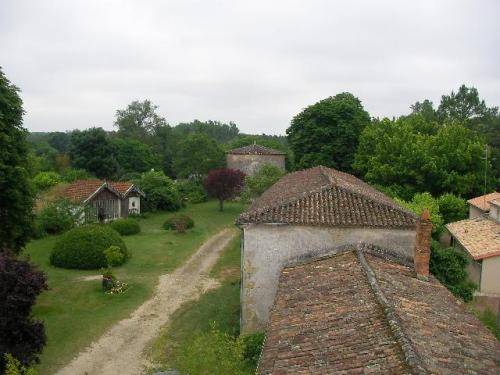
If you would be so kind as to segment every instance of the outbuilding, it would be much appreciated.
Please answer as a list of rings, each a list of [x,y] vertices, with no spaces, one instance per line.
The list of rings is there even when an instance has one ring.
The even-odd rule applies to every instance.
[[[281,151],[265,147],[254,143],[254,144],[231,150],[227,152],[226,158],[227,168],[239,170],[247,175],[254,175],[263,165],[268,164],[276,166],[284,171],[285,169],[285,153]]]
[[[266,326],[276,293],[281,272],[289,264],[298,262],[305,259],[331,254],[332,249],[363,243],[386,249],[409,261],[413,261],[418,217],[398,204],[390,198],[352,175],[324,167],[317,167],[285,175],[252,204],[248,210],[239,216],[236,223],[243,229],[242,250],[242,260],[241,323],[243,332],[262,331]]]
[[[130,214],[140,214],[141,210],[141,197],[145,196],[143,192],[134,184],[130,182],[116,182],[104,181],[96,179],[89,179],[85,180],[78,180],[72,183],[63,189],[60,194],[60,198],[66,198],[74,204],[82,207],[84,214],[81,220],[87,222],[98,221],[108,221],[126,217]]]

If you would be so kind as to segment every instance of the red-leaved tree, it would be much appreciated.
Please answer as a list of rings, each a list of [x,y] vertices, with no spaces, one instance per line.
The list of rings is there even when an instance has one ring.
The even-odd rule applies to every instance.
[[[242,190],[245,174],[239,170],[222,168],[223,169],[215,169],[210,171],[204,182],[204,186],[210,196],[215,197],[219,200],[219,206],[221,212],[223,209],[223,204],[225,200],[233,198]]]
[[[46,341],[45,331],[42,323],[32,318],[31,311],[37,297],[43,290],[47,289],[46,278],[45,274],[39,271],[27,261],[17,259],[12,256],[0,253],[0,374],[4,372],[5,362],[5,354],[10,353],[24,365],[29,365],[38,361],[38,357]]]

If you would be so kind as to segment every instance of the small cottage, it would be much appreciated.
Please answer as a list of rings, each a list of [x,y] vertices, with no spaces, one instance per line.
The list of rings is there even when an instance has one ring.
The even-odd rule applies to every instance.
[[[255,144],[231,150],[227,152],[226,159],[227,168],[239,170],[247,175],[254,175],[263,165],[268,164],[276,166],[284,171],[285,169],[285,158],[286,154],[284,152]]]
[[[60,197],[69,199],[73,204],[84,206],[84,214],[83,221],[107,221],[125,217],[132,213],[136,214],[140,214],[141,210],[141,197],[145,196],[143,192],[134,184],[130,182],[116,182],[104,181],[96,179],[90,179],[75,181],[61,191]]]

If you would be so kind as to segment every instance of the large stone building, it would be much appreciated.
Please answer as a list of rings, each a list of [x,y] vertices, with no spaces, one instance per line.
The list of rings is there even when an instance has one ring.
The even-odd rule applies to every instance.
[[[243,332],[263,330],[268,322],[270,311],[276,294],[279,278],[283,268],[288,264],[308,258],[331,254],[339,247],[354,244],[365,243],[391,250],[403,259],[412,260],[415,246],[417,218],[414,214],[400,206],[391,199],[354,176],[324,167],[318,167],[287,174],[255,201],[249,209],[238,218],[237,223],[243,228],[242,253],[242,290],[241,297],[242,311],[241,320]]]
[[[274,165],[280,168],[284,171],[285,169],[285,158],[286,154],[284,152],[255,144],[231,150],[226,155],[227,168],[240,170],[247,175],[253,175],[258,171],[260,167],[266,164]]]

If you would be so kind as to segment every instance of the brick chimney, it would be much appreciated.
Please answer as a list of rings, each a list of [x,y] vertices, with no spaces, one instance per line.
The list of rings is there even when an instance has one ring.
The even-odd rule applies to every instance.
[[[428,281],[429,271],[430,252],[432,225],[430,221],[430,213],[426,208],[422,213],[417,225],[416,241],[414,255],[414,265],[417,277],[419,280]]]

